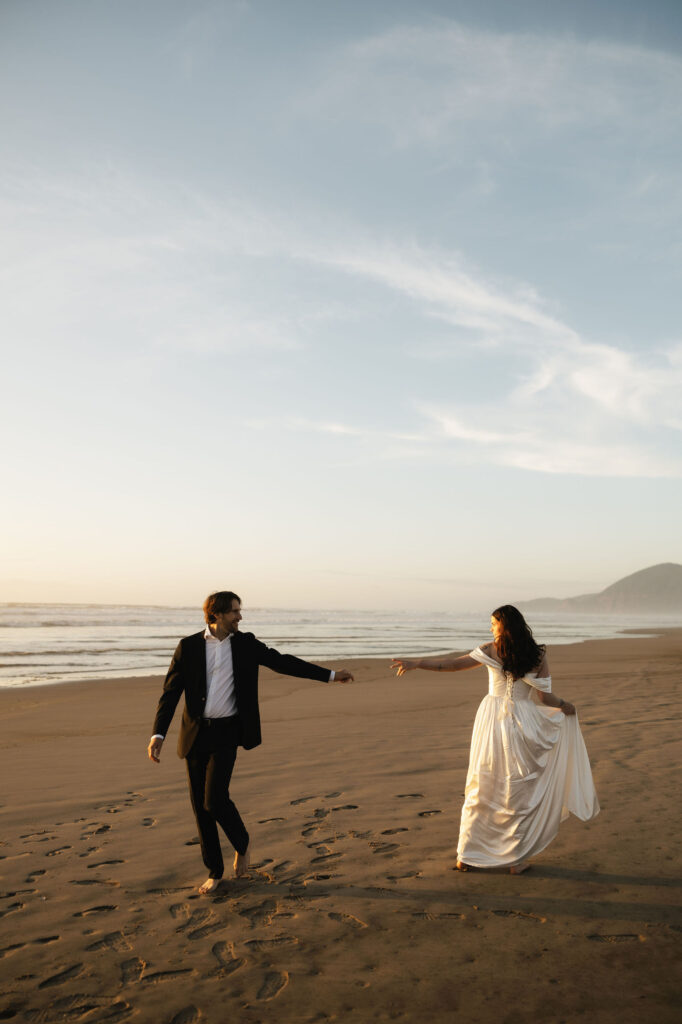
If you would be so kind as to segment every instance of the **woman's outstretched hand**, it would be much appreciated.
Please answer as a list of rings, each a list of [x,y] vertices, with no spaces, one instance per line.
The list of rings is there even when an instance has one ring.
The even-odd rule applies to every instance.
[[[397,671],[397,677],[401,676],[407,672],[417,668],[417,659],[398,659],[394,658],[391,663],[391,669],[395,668]]]

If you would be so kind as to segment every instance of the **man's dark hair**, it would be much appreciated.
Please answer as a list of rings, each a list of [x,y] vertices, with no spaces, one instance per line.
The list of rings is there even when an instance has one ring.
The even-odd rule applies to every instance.
[[[206,599],[203,605],[203,609],[205,620],[209,625],[216,621],[216,615],[231,611],[233,601],[237,601],[241,605],[241,600],[238,595],[230,591],[220,591],[209,595]]]

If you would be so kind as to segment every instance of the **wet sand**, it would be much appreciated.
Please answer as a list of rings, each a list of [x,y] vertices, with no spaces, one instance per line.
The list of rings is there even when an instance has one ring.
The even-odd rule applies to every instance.
[[[204,875],[187,794],[184,765],[174,754],[179,712],[157,766],[145,754],[162,679],[144,678],[0,691],[2,800],[0,924],[0,1020],[51,1022],[151,1022],[155,1024],[396,1021],[596,1024],[677,1020],[682,929],[679,830],[679,682],[682,665],[682,629],[655,635],[553,647],[549,653],[556,694],[576,702],[603,811],[588,825],[570,818],[525,876],[455,872],[453,868],[470,735],[476,708],[488,685],[484,668],[458,674],[412,673],[396,680],[384,661],[354,661],[355,684],[327,686],[261,672],[264,745],[239,755],[231,790],[252,836],[254,868],[248,880],[225,879],[215,899],[196,895]]]

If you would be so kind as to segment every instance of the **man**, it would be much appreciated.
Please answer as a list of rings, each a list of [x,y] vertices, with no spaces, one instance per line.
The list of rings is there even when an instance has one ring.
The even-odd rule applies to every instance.
[[[247,874],[249,865],[249,836],[237,809],[229,795],[229,785],[239,745],[249,750],[262,743],[258,702],[258,667],[263,665],[280,673],[327,682],[349,682],[354,678],[348,670],[331,671],[267,647],[250,633],[240,633],[241,600],[234,592],[224,591],[209,595],[203,605],[206,630],[184,638],[179,642],[170,665],[159,702],[148,751],[149,758],[158,764],[163,743],[179,700],[184,691],[185,703],[178,743],[178,756],[186,759],[191,800],[199,834],[203,859],[210,876],[199,888],[199,893],[206,894],[218,889],[224,866],[217,825],[221,826],[235,850],[234,870],[237,877]]]

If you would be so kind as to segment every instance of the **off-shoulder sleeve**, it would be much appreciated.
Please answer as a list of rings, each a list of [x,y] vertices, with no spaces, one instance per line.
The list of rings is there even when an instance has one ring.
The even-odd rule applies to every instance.
[[[532,673],[527,673],[522,680],[538,691],[547,692],[551,692],[552,688],[552,681],[551,676],[542,677]]]
[[[492,667],[500,668],[499,662],[496,661],[484,652],[480,646],[470,652],[469,656],[480,663]]]

